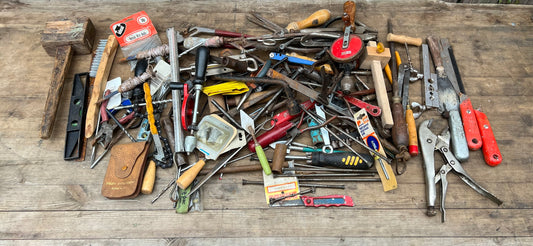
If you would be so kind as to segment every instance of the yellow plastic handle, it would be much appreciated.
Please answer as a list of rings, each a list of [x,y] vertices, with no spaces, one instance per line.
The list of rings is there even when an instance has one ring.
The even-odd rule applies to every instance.
[[[146,108],[148,116],[148,120],[150,125],[150,130],[153,135],[157,135],[158,134],[157,129],[155,125],[155,120],[153,112],[152,98],[151,97],[149,84],[146,81],[143,85],[144,92],[145,94]]]

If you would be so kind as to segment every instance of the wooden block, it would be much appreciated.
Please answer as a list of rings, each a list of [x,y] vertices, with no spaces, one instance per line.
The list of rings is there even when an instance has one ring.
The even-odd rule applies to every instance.
[[[378,53],[377,51],[377,47],[365,46],[365,51],[362,58],[361,59],[362,62],[360,66],[361,69],[370,69],[372,61],[376,60],[380,62],[382,70],[384,68],[389,61],[391,57],[390,49],[389,48],[385,48],[385,49],[382,53]]]
[[[220,111],[210,102],[214,100],[215,101],[220,105],[224,107],[223,105],[225,105],[224,100],[224,96],[222,95],[214,95],[208,97],[208,105],[210,114],[216,113]]]
[[[89,17],[78,17],[80,18],[75,18],[53,21],[47,22],[41,37],[41,43],[46,52],[51,56],[55,56],[56,50],[58,47],[63,46],[70,45],[75,53],[76,54],[88,54],[92,52],[95,35],[95,28]]]

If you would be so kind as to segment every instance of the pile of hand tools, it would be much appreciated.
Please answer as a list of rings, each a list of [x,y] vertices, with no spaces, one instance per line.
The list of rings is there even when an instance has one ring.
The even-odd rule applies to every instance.
[[[262,172],[263,181],[243,180],[243,184],[263,185],[267,204],[271,206],[353,206],[352,198],[344,195],[302,196],[319,188],[343,188],[345,182],[380,182],[385,193],[398,188],[397,176],[405,172],[407,162],[422,151],[427,189],[428,215],[435,215],[436,183],[442,182],[441,209],[444,218],[444,201],[447,187],[446,174],[453,170],[469,186],[498,204],[502,202],[475,182],[459,164],[469,159],[469,150],[483,149],[486,162],[493,167],[503,160],[486,116],[474,108],[466,95],[451,46],[446,39],[430,36],[426,40],[393,33],[393,20],[389,20],[386,43],[378,39],[378,31],[356,19],[356,2],[348,1],[339,9],[316,11],[304,19],[281,26],[255,12],[247,14],[248,20],[270,31],[260,36],[203,27],[192,27],[177,32],[172,26],[166,30],[167,42],[161,41],[147,14],[140,12],[110,25],[113,35],[97,44],[96,57],[91,68],[94,79],[87,77],[84,83],[80,82],[83,75],[76,76],[71,104],[64,159],[84,158],[86,140],[92,151],[90,167],[94,168],[109,153],[109,163],[102,187],[102,195],[111,199],[130,198],[153,191],[157,168],[175,168],[176,174],[151,202],[154,202],[168,190],[177,212],[182,213],[198,207],[199,189],[217,173]],[[42,138],[49,138],[63,78],[54,73],[49,101],[43,123]],[[118,45],[125,55],[115,66],[129,66],[135,71],[132,77],[116,84],[107,81]],[[448,126],[438,137],[429,130],[431,119],[415,124],[423,111],[437,109],[448,121]],[[409,85],[418,81],[423,84],[423,103],[412,101]],[[57,48],[58,55],[65,56],[57,66],[65,67],[72,52],[68,45]],[[435,149],[444,155],[446,163],[435,173],[434,156]],[[423,67],[419,70],[414,67],[410,53],[418,47]],[[94,32],[90,19],[74,20],[86,29],[84,36]],[[43,35],[43,46],[49,47],[51,37]],[[231,164],[245,159],[250,160],[251,164]],[[124,134],[130,139],[131,144],[119,140]],[[406,55],[402,61],[399,51],[403,49]]]

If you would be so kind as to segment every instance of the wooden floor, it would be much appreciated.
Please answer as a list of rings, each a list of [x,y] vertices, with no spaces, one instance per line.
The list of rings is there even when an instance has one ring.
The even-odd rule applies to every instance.
[[[260,173],[224,175],[221,181],[214,177],[202,189],[203,211],[183,215],[175,213],[167,196],[152,205],[152,195],[128,200],[109,200],[99,195],[107,164],[107,158],[94,169],[88,169],[89,162],[67,162],[62,159],[69,100],[73,74],[88,71],[90,55],[75,56],[67,79],[52,139],[44,140],[39,139],[39,128],[54,60],[46,54],[38,41],[46,20],[64,16],[89,16],[96,26],[98,39],[108,37],[110,23],[144,9],[150,16],[166,43],[165,29],[172,26],[180,30],[189,25],[194,25],[261,34],[265,31],[246,21],[245,14],[251,10],[259,11],[282,26],[294,19],[300,19],[320,8],[328,8],[336,15],[340,15],[343,1],[242,1],[183,1],[140,3],[95,1],[0,1],[0,116],[4,121],[0,134],[0,244],[73,245],[93,244],[98,245],[316,245],[529,245],[533,244],[533,184],[530,179],[533,162],[530,149],[533,144],[533,10],[532,6],[452,4],[430,1],[357,1],[357,19],[380,30],[380,38],[385,39],[387,18],[392,18],[396,33],[426,38],[430,34],[448,38],[453,46],[466,89],[475,107],[482,108],[490,120],[504,160],[498,167],[485,165],[480,151],[474,152],[464,166],[474,179],[505,202],[499,207],[476,193],[453,175],[449,175],[449,186],[447,200],[447,222],[442,224],[439,217],[426,217],[424,182],[421,156],[408,161],[407,173],[398,177],[399,189],[384,194],[379,183],[349,183],[346,190],[319,190],[316,195],[339,193],[353,196],[355,204],[354,208],[267,208],[261,186],[241,186],[241,178],[261,180]],[[158,169],[155,192],[159,192],[172,177],[175,171]],[[131,76],[126,66],[115,64],[109,78]],[[420,86],[416,83],[411,90],[413,100],[420,101]],[[413,62],[419,67],[418,51],[412,47]],[[428,112],[423,118],[440,118],[436,112]]]

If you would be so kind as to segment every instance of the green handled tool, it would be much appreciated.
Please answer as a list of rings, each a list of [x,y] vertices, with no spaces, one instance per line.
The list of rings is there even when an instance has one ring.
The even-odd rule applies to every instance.
[[[241,127],[249,133],[252,137],[254,141],[255,149],[261,165],[265,174],[269,176],[272,172],[269,164],[265,154],[262,147],[261,146],[257,141],[255,134],[254,120],[247,114],[244,111],[240,110],[241,126]]]

